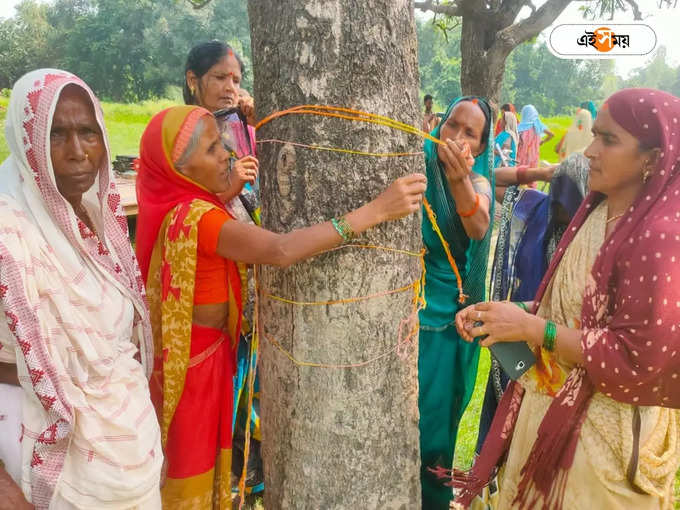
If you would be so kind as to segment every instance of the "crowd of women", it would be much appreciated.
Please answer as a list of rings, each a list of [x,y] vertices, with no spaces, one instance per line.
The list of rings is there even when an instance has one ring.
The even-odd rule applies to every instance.
[[[0,301],[5,318],[0,325],[0,508],[194,509],[231,508],[232,464],[244,463],[237,440],[250,422],[256,461],[260,425],[256,410],[243,406],[245,374],[253,361],[248,347],[252,304],[248,267],[257,264],[287,266],[348,241],[373,226],[417,212],[426,196],[463,278],[463,297],[443,246],[427,215],[423,214],[427,307],[421,310],[418,363],[422,497],[423,509],[474,508],[672,508],[674,476],[680,464],[680,362],[680,291],[675,253],[680,246],[680,99],[659,90],[629,89],[614,93],[598,111],[584,103],[558,148],[560,165],[543,169],[537,163],[542,134],[552,137],[531,104],[523,108],[519,124],[513,107],[504,105],[496,127],[491,104],[481,97],[455,98],[432,133],[441,143],[426,141],[424,170],[398,179],[368,204],[329,221],[281,234],[259,227],[258,177],[252,99],[239,88],[244,65],[231,47],[212,41],[191,49],[185,71],[185,103],[155,114],[142,136],[137,187],[139,214],[133,251],[111,168],[107,137],[99,103],[87,84],[68,72],[46,68],[24,75],[12,89],[4,133],[12,155],[0,166]],[[475,383],[480,346],[527,344],[536,361],[520,378],[509,378],[494,358],[488,380],[475,463],[469,472],[451,470],[457,429]],[[262,467],[247,466],[250,487],[257,489]],[[548,194],[526,186],[537,179],[551,182]],[[490,261],[491,239],[496,223],[498,236]]]

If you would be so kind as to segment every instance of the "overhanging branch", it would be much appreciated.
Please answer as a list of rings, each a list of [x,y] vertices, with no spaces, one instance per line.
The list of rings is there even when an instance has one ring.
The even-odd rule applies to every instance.
[[[633,12],[634,18],[636,20],[641,20],[643,19],[642,12],[641,12],[637,3],[635,0],[625,0],[625,1],[631,8]]]
[[[536,36],[542,31],[553,23],[553,22],[573,0],[548,0],[532,14],[527,18],[504,29],[499,31],[496,44],[500,44],[503,52],[509,52],[518,45]]]

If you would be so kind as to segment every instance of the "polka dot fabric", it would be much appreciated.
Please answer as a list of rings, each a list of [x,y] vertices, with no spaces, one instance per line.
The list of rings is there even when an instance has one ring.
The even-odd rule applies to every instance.
[[[584,332],[582,339],[585,361],[584,366],[574,369],[549,408],[539,429],[537,438],[524,470],[517,501],[524,502],[532,486],[557,508],[561,506],[561,486],[572,463],[581,424],[586,414],[591,396],[598,391],[615,400],[634,405],[680,407],[680,266],[677,260],[680,252],[680,99],[661,91],[649,89],[626,89],[612,95],[604,104],[614,120],[647,147],[658,147],[661,152],[657,168],[639,195],[603,245],[593,266],[584,298],[581,321]],[[566,249],[587,217],[605,197],[598,193],[591,193],[583,203],[562,239],[535,299],[536,304],[540,301]]]

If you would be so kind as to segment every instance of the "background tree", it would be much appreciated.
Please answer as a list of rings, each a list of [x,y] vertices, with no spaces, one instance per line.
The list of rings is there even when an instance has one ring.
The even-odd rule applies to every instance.
[[[52,54],[48,41],[51,27],[47,19],[48,6],[33,0],[26,0],[17,5],[15,17],[7,20],[0,19],[0,78],[0,88],[10,88],[18,77],[37,67],[45,67],[50,63]]]
[[[347,508],[416,509],[420,507],[416,357],[414,351],[403,361],[394,352],[366,366],[347,370],[297,366],[265,339],[270,336],[299,360],[344,363],[369,359],[395,349],[399,321],[411,312],[411,291],[351,304],[323,306],[295,306],[264,298],[265,292],[305,302],[373,294],[402,286],[417,279],[420,268],[416,258],[373,250],[345,249],[317,257],[288,269],[262,268],[261,354],[263,445],[266,508]],[[419,123],[417,52],[411,0],[365,0],[359,3],[342,0],[250,0],[249,8],[257,110],[269,113],[300,104],[344,105],[382,114],[413,124]],[[422,168],[422,157],[371,158],[297,148],[289,144],[265,144],[260,147],[264,225],[275,231],[285,231],[341,215],[373,197],[393,179]],[[419,147],[423,140],[377,126],[310,116],[285,116],[264,127],[258,136],[328,146],[345,147],[374,152],[411,151]],[[361,242],[418,251],[420,246],[420,218],[416,215],[369,231]]]
[[[667,91],[677,96],[680,96],[680,66],[673,68],[667,63],[667,51],[665,47],[661,46],[652,60],[647,66],[640,68],[634,70],[629,78],[624,82],[626,87],[649,87],[656,88]]]
[[[502,102],[513,102],[519,109],[525,104],[532,103],[542,115],[549,116],[573,113],[582,101],[591,100],[599,102],[606,98],[603,87],[605,77],[614,70],[614,60],[572,60],[560,59],[551,54],[545,43],[532,44],[526,43],[515,49],[509,59],[509,72],[506,72],[503,88]]]
[[[461,34],[461,89],[464,94],[475,94],[487,97],[498,103],[500,98],[506,61],[513,49],[524,42],[534,38],[557,18],[573,0],[547,0],[537,9],[530,0],[415,0],[415,7],[423,11],[428,11],[440,16],[459,19],[462,27]],[[642,15],[636,0],[583,0],[586,15],[596,15],[598,8],[604,7],[606,12],[614,12],[620,10],[632,9],[636,18]],[[530,16],[518,21],[518,15],[523,8],[531,10]],[[659,5],[671,5],[662,0]]]
[[[240,52],[249,68],[249,28],[245,0],[222,0],[213,3],[200,10],[193,9],[188,3],[173,0],[55,0],[50,3],[26,0],[17,6],[17,14],[12,18],[0,21],[0,57],[3,63],[0,69],[0,88],[9,87],[23,74],[29,70],[46,66],[63,68],[80,75],[103,99],[132,102],[168,95],[168,88],[182,85],[184,62],[188,51],[196,43],[217,38],[227,42]],[[246,72],[244,85],[249,88],[252,84],[252,75]]]

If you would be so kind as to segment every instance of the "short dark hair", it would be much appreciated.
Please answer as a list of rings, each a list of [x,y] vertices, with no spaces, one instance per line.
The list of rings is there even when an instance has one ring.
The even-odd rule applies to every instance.
[[[184,74],[183,97],[186,104],[196,104],[196,100],[189,88],[186,78],[186,73],[191,70],[199,79],[221,59],[231,51],[239,63],[242,75],[245,71],[243,62],[240,57],[229,45],[217,40],[207,42],[199,43],[191,49],[187,57]]]
[[[424,97],[424,102],[428,102],[426,101],[431,100],[433,99],[432,95],[428,94],[427,93]]]
[[[511,112],[512,110],[512,106],[510,103],[506,103],[501,106],[501,110],[507,112]]]

